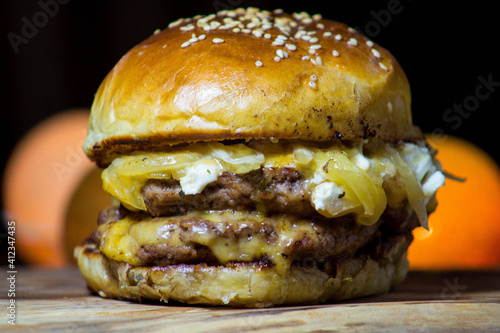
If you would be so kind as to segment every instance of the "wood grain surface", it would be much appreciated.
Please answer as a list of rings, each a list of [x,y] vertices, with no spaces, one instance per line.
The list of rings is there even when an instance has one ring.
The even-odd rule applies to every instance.
[[[427,332],[431,331],[500,332],[500,271],[438,272],[410,272],[407,279],[390,293],[337,303],[306,306],[291,306],[262,309],[247,309],[188,306],[177,303],[161,304],[141,304],[101,298],[90,293],[78,270],[73,267],[61,270],[42,270],[30,268],[19,269],[16,274],[15,298],[8,297],[9,281],[4,277],[0,284],[0,307],[5,314],[1,316],[0,332],[109,332],[148,332],[152,331],[175,332],[308,332],[363,331],[397,332],[404,331]],[[8,324],[8,306],[11,299],[15,299],[16,309],[16,326]],[[4,276],[9,270],[3,267]]]

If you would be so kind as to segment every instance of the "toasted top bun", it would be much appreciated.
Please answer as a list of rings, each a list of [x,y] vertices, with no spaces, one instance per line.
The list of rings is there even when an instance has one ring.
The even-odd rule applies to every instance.
[[[84,145],[84,152],[101,166],[107,166],[114,157],[136,150],[161,149],[174,144],[200,141],[242,139],[295,139],[319,141],[338,139],[378,138],[387,141],[423,139],[421,131],[412,125],[410,87],[402,68],[389,52],[344,24],[324,19],[319,15],[310,16],[306,13],[285,14],[279,10],[272,12],[249,8],[178,20],[162,31],[158,31],[124,55],[104,80],[98,90],[92,107],[87,138]]]

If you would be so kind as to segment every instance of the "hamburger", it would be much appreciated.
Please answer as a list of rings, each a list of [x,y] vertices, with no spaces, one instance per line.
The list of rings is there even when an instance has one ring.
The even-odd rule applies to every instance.
[[[102,168],[103,189],[111,195],[113,204],[99,213],[97,229],[90,238],[74,250],[81,273],[92,290],[103,297],[132,300],[175,301],[192,304],[264,307],[282,304],[306,304],[341,300],[385,292],[404,279],[408,269],[406,252],[412,240],[412,228],[427,225],[427,217],[436,207],[435,193],[445,180],[434,151],[426,142],[421,130],[412,124],[409,81],[395,58],[386,50],[344,24],[314,15],[240,8],[171,22],[167,29],[159,30],[124,55],[99,86],[91,110],[84,152]]]

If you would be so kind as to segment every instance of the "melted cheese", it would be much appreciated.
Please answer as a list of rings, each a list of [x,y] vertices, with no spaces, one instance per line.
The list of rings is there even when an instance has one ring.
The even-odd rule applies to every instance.
[[[370,225],[377,221],[387,206],[399,207],[406,198],[416,211],[422,226],[427,227],[427,216],[426,205],[433,198],[437,188],[444,184],[444,179],[437,163],[426,148],[410,143],[402,144],[396,147],[386,143],[372,143],[371,152],[367,157],[363,152],[364,141],[348,146],[336,142],[327,147],[290,142],[266,143],[252,142],[248,144],[224,145],[220,143],[198,143],[176,148],[164,153],[143,153],[116,158],[102,174],[104,189],[131,210],[146,210],[141,190],[149,179],[179,179],[183,192],[187,195],[200,193],[206,185],[215,180],[221,172],[227,171],[239,174],[244,174],[261,167],[292,168],[300,172],[311,194],[311,204],[321,214],[328,217],[340,216],[349,213],[354,213],[361,224]]]
[[[290,266],[293,258],[286,253],[290,253],[289,247],[302,239],[306,238],[315,243],[319,242],[314,224],[309,221],[282,217],[265,218],[255,214],[250,215],[234,212],[195,212],[182,217],[182,219],[202,219],[214,222],[214,228],[194,224],[187,228],[181,228],[177,227],[178,218],[152,218],[138,221],[126,216],[123,220],[106,223],[99,226],[98,230],[101,235],[99,247],[101,252],[108,258],[138,266],[146,264],[137,254],[144,246],[168,246],[174,248],[192,248],[196,245],[207,246],[222,265],[232,261],[248,262],[256,261],[263,257],[267,257],[274,264],[279,272],[285,272]],[[266,232],[254,232],[245,237],[223,237],[225,229],[230,223],[234,229],[245,228],[248,224],[259,225],[264,223],[266,227]],[[276,231],[270,235],[269,229]]]

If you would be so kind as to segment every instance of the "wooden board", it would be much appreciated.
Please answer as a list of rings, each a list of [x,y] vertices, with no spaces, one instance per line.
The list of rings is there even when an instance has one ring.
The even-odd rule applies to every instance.
[[[309,306],[292,306],[263,309],[242,309],[215,307],[198,307],[171,303],[167,305],[143,304],[104,299],[90,294],[77,268],[58,270],[41,270],[26,268],[17,271],[15,284],[16,326],[7,324],[9,299],[8,295],[9,283],[5,277],[1,282],[0,307],[5,314],[1,316],[0,331],[14,332],[18,331],[49,332],[129,331],[206,332],[246,332],[250,331],[273,332],[343,331],[347,330],[391,332],[410,331],[440,331],[444,330],[484,332],[500,331],[500,271],[474,272],[411,272],[405,282],[394,289],[391,293],[338,303]]]

